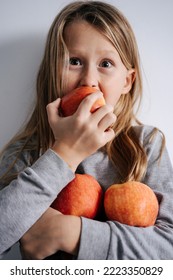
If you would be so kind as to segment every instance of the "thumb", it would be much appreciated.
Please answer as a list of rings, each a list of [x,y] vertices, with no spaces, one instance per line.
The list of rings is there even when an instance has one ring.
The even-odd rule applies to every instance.
[[[48,104],[46,107],[48,118],[48,120],[50,124],[55,122],[57,119],[58,117],[59,119],[59,109],[61,100],[62,99],[58,98],[56,100]]]

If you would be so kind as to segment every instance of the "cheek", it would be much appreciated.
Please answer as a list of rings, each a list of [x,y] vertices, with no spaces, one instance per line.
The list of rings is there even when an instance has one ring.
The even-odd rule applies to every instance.
[[[122,94],[116,94],[114,91],[111,95],[111,93],[107,95],[105,95],[105,100],[107,105],[108,104],[114,107],[115,107],[115,106],[119,99],[121,95]]]
[[[104,97],[106,101],[106,103],[114,107],[118,101],[120,97],[123,92],[123,91],[125,80],[124,76],[122,75],[123,76],[115,77],[117,78],[110,81],[109,79],[109,84],[107,83],[103,89]]]
[[[105,97],[106,104],[108,104],[114,107],[119,99],[121,95],[121,88],[119,88],[119,87],[115,85],[111,87],[110,86],[105,89],[103,89],[104,99]]]
[[[76,80],[73,80],[68,78],[64,81],[66,81],[64,87],[63,91],[63,95],[65,95],[73,90],[78,87],[78,82],[77,84]]]

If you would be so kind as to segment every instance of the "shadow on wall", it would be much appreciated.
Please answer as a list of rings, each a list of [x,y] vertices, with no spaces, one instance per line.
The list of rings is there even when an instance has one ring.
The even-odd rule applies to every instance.
[[[8,40],[1,40],[0,47],[0,129],[1,133],[0,140],[0,150],[18,130],[21,126],[30,112],[32,107],[35,95],[35,82],[39,66],[43,55],[46,36],[39,34],[27,34]],[[3,258],[7,260],[17,259],[21,259],[21,258],[18,242],[12,248]]]
[[[0,48],[0,128],[1,132],[0,143],[0,148],[15,134],[30,112],[32,107],[35,96],[35,83],[37,74],[41,60],[43,55],[46,36],[39,34],[28,34],[24,35],[21,35],[15,38],[6,40],[1,39]]]

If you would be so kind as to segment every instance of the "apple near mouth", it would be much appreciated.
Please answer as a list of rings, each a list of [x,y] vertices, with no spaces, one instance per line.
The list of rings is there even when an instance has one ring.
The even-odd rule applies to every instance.
[[[77,88],[70,92],[64,96],[62,98],[60,107],[62,115],[65,117],[73,115],[76,111],[78,107],[84,98],[89,95],[93,93],[98,91],[98,89],[94,87],[84,86]],[[105,101],[103,97],[101,97],[94,103],[91,109],[91,113],[95,112],[97,109],[104,105],[105,105]]]

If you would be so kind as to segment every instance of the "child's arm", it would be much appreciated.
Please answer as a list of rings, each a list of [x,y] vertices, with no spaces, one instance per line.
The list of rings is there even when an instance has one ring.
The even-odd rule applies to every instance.
[[[54,152],[50,149],[36,161],[34,165],[25,169],[19,174],[18,178],[10,183],[10,185],[5,187],[0,183],[0,189],[2,189],[0,193],[0,213],[1,211],[0,221],[1,225],[0,230],[0,255],[9,248],[21,238],[24,234],[40,217],[48,208],[62,188],[70,182],[74,177],[74,171],[81,160],[101,146],[112,137],[114,136],[114,132],[111,129],[104,134],[104,130],[116,120],[111,107],[106,106],[95,113],[94,122],[84,122],[79,133],[75,127],[72,127],[74,121],[76,125],[81,122],[81,116],[79,113],[77,122],[72,117],[71,120],[70,126],[66,126],[67,120],[60,118],[57,114],[57,108],[55,108],[56,101],[52,107],[55,111],[52,113],[51,105],[48,106],[49,118],[51,120],[53,116],[52,124],[52,128],[55,124],[55,138],[56,140],[53,146]],[[5,173],[7,168],[13,160],[8,155],[8,150],[7,155],[1,160],[0,167],[0,175]],[[90,104],[94,101],[93,97],[88,99],[84,107],[89,108]],[[28,166],[24,159],[20,159],[19,166],[23,165]],[[87,134],[83,133],[86,125],[87,127]],[[18,161],[15,166],[18,173]],[[95,124],[94,131],[92,126],[89,126]],[[107,118],[103,118],[106,114]],[[60,133],[57,133],[57,128]],[[15,151],[15,146],[13,150]]]
[[[114,137],[114,132],[111,126],[115,121],[116,117],[113,111],[113,107],[108,105],[102,107],[94,113],[90,113],[90,110],[95,101],[100,97],[101,93],[97,92],[90,95],[83,100],[79,106],[78,110],[76,112],[73,116],[63,118],[58,116],[58,109],[60,105],[60,98],[51,103],[47,106],[47,110],[49,123],[54,135],[55,141],[53,144],[52,148],[70,167],[74,172],[78,165],[87,157],[95,152],[102,147]]]
[[[69,166],[74,172],[78,165],[88,156],[95,152],[113,138],[114,134],[113,129],[106,129],[110,127],[116,118],[113,112],[113,108],[109,106],[104,106],[92,115],[90,112],[90,108],[93,104],[100,96],[101,93],[95,93],[86,98],[79,107],[76,113],[72,116],[64,118],[59,117],[58,110],[60,103],[60,99],[58,99],[47,106],[48,117],[55,139],[52,148]],[[35,258],[44,258],[60,250],[73,254],[77,254],[77,249],[79,245],[79,240],[81,229],[81,220],[79,217],[59,215],[55,217],[50,215],[49,222],[45,224],[46,213],[24,236],[21,241],[25,257],[27,258],[31,255]],[[40,237],[43,236],[44,240]],[[53,224],[53,230],[52,227],[52,222]]]
[[[20,244],[22,255],[24,259],[44,259],[49,256],[55,254],[58,250],[68,253],[72,255],[77,255],[79,244],[81,228],[81,221],[80,217],[65,215],[63,215],[58,211],[51,208],[48,208],[38,221],[30,228],[20,240]]]
[[[31,167],[28,167],[21,172],[16,180],[13,180],[9,185],[5,187],[0,183],[0,188],[2,188],[0,192],[0,255],[4,252],[20,239],[24,234],[40,217],[48,208],[62,188],[66,186],[71,181],[74,179],[74,174],[65,162],[55,153],[49,148]],[[4,173],[7,167],[13,160],[9,156],[7,151],[5,156],[1,159],[0,166],[0,174]],[[17,171],[20,166],[26,164],[26,158],[21,158],[15,165],[15,171]],[[13,149],[15,153],[15,145]]]

